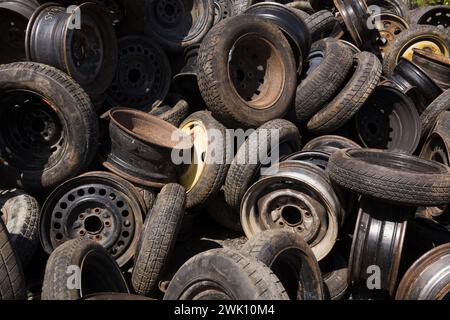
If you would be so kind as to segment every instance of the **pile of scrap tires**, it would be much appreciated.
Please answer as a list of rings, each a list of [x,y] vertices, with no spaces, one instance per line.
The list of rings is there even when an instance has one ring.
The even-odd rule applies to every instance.
[[[450,299],[450,7],[446,5],[410,8],[405,0],[311,0],[307,1],[209,0],[52,0],[0,0],[0,300],[198,300],[351,300],[368,299],[433,300]]]

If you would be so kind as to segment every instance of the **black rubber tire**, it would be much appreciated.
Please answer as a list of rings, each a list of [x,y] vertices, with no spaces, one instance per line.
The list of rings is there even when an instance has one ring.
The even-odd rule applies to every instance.
[[[137,190],[141,197],[143,201],[145,213],[147,215],[153,206],[156,200],[156,198],[158,191],[149,187],[143,186],[137,186],[135,185],[136,190]]]
[[[239,213],[233,209],[226,203],[223,191],[221,190],[217,196],[211,201],[207,204],[206,209],[211,219],[223,227],[230,230],[238,232],[243,233],[240,217]]]
[[[302,10],[294,8],[291,8],[292,12],[294,12],[301,20],[306,21],[310,16],[309,14]]]
[[[150,111],[150,114],[156,116],[161,119],[172,124],[178,128],[182,122],[189,116],[190,112],[190,108],[189,103],[177,94],[169,94],[166,99],[162,105]]]
[[[288,300],[288,296],[279,279],[272,272],[268,267],[261,262],[245,257],[240,253],[231,249],[224,248],[210,250],[197,255],[190,259],[180,268],[171,281],[163,300],[186,300],[196,298],[202,298],[202,290],[211,292],[211,286],[222,291],[220,295],[215,291],[212,293],[213,297],[217,297],[221,298],[227,293],[228,298],[235,300]]]
[[[343,187],[357,193],[399,205],[416,206],[430,206],[447,205],[450,201],[450,168],[437,162],[423,159],[405,154],[372,149],[343,149],[331,155],[327,170],[330,177],[334,182]]]
[[[380,7],[382,13],[389,13],[394,14],[402,18],[407,22],[411,21],[410,20],[410,12],[409,7],[407,2],[408,0],[370,0],[366,1],[366,3],[369,7],[373,5]]]
[[[330,133],[344,126],[358,111],[375,89],[380,79],[382,71],[382,66],[380,61],[374,54],[367,52],[360,52],[354,56],[356,68],[351,78],[337,96],[324,108],[318,112],[308,121],[307,126],[308,130],[316,134],[322,135]]]
[[[99,244],[94,241],[83,238],[77,238],[66,242],[58,247],[50,256],[47,262],[42,290],[42,300],[80,300],[82,296],[97,293],[112,292],[129,293],[128,287],[118,266],[113,257]],[[77,289],[70,289],[68,284],[72,282],[77,273],[70,269],[74,267],[81,268],[81,284],[85,288]],[[86,287],[86,283],[90,283],[93,287]]]
[[[351,70],[353,63],[353,54],[350,47],[333,38],[327,38],[316,42],[312,45],[311,52],[318,50],[323,51],[323,60],[318,67],[303,80],[297,88],[295,102],[295,109],[296,117],[298,122],[304,122],[308,120],[338,93],[344,84],[348,74]]]
[[[9,234],[6,227],[0,218],[0,300],[25,300],[27,296],[25,280],[20,262],[10,242]]]
[[[299,234],[290,231],[273,229],[265,231],[258,234],[254,237],[247,241],[240,251],[244,255],[255,259],[262,262],[269,267],[280,280],[287,291],[291,300],[324,300],[324,294],[323,282],[318,262],[309,246]]]
[[[286,5],[291,8],[299,10],[301,10],[309,15],[311,15],[315,13],[314,9],[312,8],[310,3],[306,0],[301,0],[303,1],[291,1],[293,2],[286,1],[288,2]],[[267,0],[265,1],[269,1],[271,0]]]
[[[420,117],[421,122],[422,126],[422,138],[426,138],[432,129],[437,120],[439,116],[442,112],[450,110],[450,89],[448,89],[435,99],[423,112]]]
[[[236,155],[231,164],[227,174],[224,187],[225,199],[229,206],[235,210],[239,209],[243,196],[252,183],[258,178],[262,160],[259,156],[267,150],[259,150],[272,145],[270,130],[279,130],[279,144],[288,144],[293,153],[300,150],[301,146],[301,137],[298,129],[295,125],[288,121],[283,119],[276,119],[266,123],[253,132],[244,143],[240,147]],[[256,161],[250,161],[254,155],[258,155]],[[259,144],[263,139],[268,142]]]
[[[0,190],[0,210],[3,216],[7,216],[6,226],[10,235],[10,241],[23,267],[26,268],[36,251],[40,243],[39,240],[39,224],[40,208],[39,204],[35,198],[20,190],[14,189],[10,190]]]
[[[88,96],[77,83],[63,72],[46,65],[29,62],[21,62],[0,66],[0,90],[13,89],[18,88],[33,91],[53,102],[58,114],[65,119],[65,128],[66,132],[65,143],[65,151],[61,151],[60,160],[50,168],[46,167],[26,170],[19,167],[15,167],[14,163],[2,161],[0,165],[0,175],[3,181],[2,185],[38,192],[51,189],[64,181],[81,173],[92,161],[97,151],[99,136],[98,118]],[[0,148],[4,149],[3,140],[0,144]]]
[[[392,75],[397,64],[402,54],[401,50],[410,42],[417,37],[426,35],[432,37],[437,38],[441,40],[445,46],[448,52],[450,52],[450,33],[440,29],[434,26],[424,25],[416,25],[400,33],[391,44],[388,51],[385,54],[383,60],[383,71],[386,76]]]
[[[136,293],[148,296],[155,294],[158,288],[158,281],[167,265],[172,253],[181,225],[185,211],[186,199],[186,194],[185,190],[182,186],[175,184],[167,184],[161,191],[158,196],[155,204],[150,213],[145,220],[144,229],[141,235],[135,254],[135,264],[133,269],[131,282]]]
[[[295,94],[295,88],[297,80],[296,65],[290,44],[281,31],[273,24],[262,17],[247,15],[239,15],[220,22],[214,26],[205,38],[199,50],[198,63],[199,68],[198,75],[198,82],[201,94],[208,108],[216,119],[228,127],[257,127],[270,120],[283,117],[287,113]],[[275,50],[280,63],[284,68],[283,84],[278,93],[278,99],[264,109],[253,108],[238,94],[233,83],[229,78],[229,67],[230,53],[236,43],[243,35],[255,34],[271,45],[271,50]],[[276,88],[267,88],[271,92]]]
[[[329,264],[328,268],[323,268],[322,274],[324,282],[324,286],[326,294],[326,299],[337,300],[343,300],[347,293],[349,287],[348,280],[348,269],[347,262],[341,254],[334,250],[323,260],[321,260],[319,264],[322,270],[322,265]]]
[[[187,191],[186,209],[198,208],[204,205],[215,196],[224,183],[229,168],[229,164],[233,156],[229,147],[228,148],[227,130],[222,124],[213,118],[210,112],[206,111],[199,111],[189,116],[180,127],[191,121],[198,121],[202,123],[208,132],[208,143],[212,149],[217,153],[213,154],[208,151],[205,157],[205,167],[199,178],[198,182]],[[220,137],[217,135],[220,131]]]
[[[315,42],[330,36],[338,25],[340,24],[336,18],[330,11],[326,10],[322,10],[309,16],[305,21],[310,31],[311,37],[313,42]]]

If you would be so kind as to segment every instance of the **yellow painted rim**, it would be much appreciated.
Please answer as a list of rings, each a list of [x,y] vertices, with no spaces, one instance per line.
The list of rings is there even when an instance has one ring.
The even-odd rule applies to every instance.
[[[191,164],[187,165],[185,169],[180,176],[180,183],[186,188],[187,192],[191,191],[201,178],[206,166],[208,147],[208,136],[207,129],[201,121],[196,120],[192,120],[184,124],[180,129],[185,133],[191,136],[194,146],[191,153]]]
[[[434,40],[435,39],[428,39],[407,44],[406,49],[401,51],[401,56],[412,62],[412,57],[414,53],[413,49],[421,49],[437,55],[442,55],[449,58],[449,50],[443,42],[438,39]]]

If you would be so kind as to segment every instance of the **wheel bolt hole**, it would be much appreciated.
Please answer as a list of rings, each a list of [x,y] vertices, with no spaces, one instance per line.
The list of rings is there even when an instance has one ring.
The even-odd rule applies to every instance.
[[[88,191],[89,194],[95,194],[95,189],[93,188],[89,188]]]

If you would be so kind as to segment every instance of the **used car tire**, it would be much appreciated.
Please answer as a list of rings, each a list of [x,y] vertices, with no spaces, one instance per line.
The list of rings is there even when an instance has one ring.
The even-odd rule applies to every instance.
[[[402,153],[390,152],[373,149],[344,149],[331,155],[327,170],[330,177],[333,181],[345,188],[367,196],[397,204],[411,206],[435,206],[450,203],[450,168],[437,162],[423,159]]]
[[[226,176],[232,156],[228,147],[227,130],[223,125],[213,118],[210,112],[206,111],[200,111],[190,115],[180,126],[181,130],[193,137],[194,151],[194,159],[191,159],[191,164],[180,175],[180,182],[186,189],[187,194],[186,207],[189,209],[199,207],[203,205],[216,195],[218,191],[225,181]]]
[[[261,232],[254,237],[247,241],[240,251],[244,255],[255,259],[262,262],[270,268],[280,280],[288,293],[289,297],[293,300],[324,300],[324,293],[323,282],[318,263],[312,251],[309,246],[300,235],[286,230],[278,230],[274,229]]]
[[[170,123],[176,127],[179,127],[182,122],[188,117],[191,111],[190,108],[189,103],[177,94],[169,94],[164,102],[162,106],[157,107],[149,112],[152,115],[156,116],[161,119]]]
[[[78,238],[66,242],[57,248],[50,256],[47,262],[42,290],[42,300],[78,300],[84,296],[95,293],[112,292],[125,293],[129,293],[127,285],[117,264],[111,255],[100,245],[93,241],[82,238]],[[81,282],[81,288],[77,289],[77,279]],[[74,288],[69,288],[68,283],[74,284]],[[81,280],[77,277],[81,275]]]
[[[39,245],[39,233],[38,229],[39,225],[40,208],[39,204],[35,198],[20,190],[14,189],[9,190],[0,190],[0,208],[1,214],[10,235],[10,241],[23,267],[26,268],[37,249]]]
[[[383,71],[385,75],[389,76],[393,74],[395,68],[401,57],[404,57],[411,61],[413,52],[412,48],[427,49],[436,54],[441,54],[447,57],[450,57],[450,33],[435,27],[436,26],[421,25],[417,25],[400,33],[391,44],[383,59]],[[422,41],[422,45],[418,44]]]
[[[311,71],[306,71],[307,76],[300,84],[297,88],[295,102],[295,112],[297,121],[304,122],[308,120],[338,93],[341,88],[344,84],[353,64],[353,54],[351,48],[338,40],[333,38],[325,38],[313,44],[311,50],[309,58]],[[315,69],[312,69],[311,60],[317,55],[321,56],[323,59]]]
[[[289,149],[288,154],[293,153],[300,150],[301,146],[301,137],[298,128],[289,121],[281,119],[276,119],[266,123],[253,132],[239,149],[229,168],[226,178],[224,188],[226,202],[234,209],[238,210],[240,206],[243,197],[249,187],[259,176],[259,171],[262,165],[261,163],[267,159],[260,159],[261,154],[268,150],[262,150],[268,146],[272,148],[271,134],[271,130],[278,130],[279,134],[279,144],[277,144],[281,152],[284,144]],[[266,143],[259,144],[264,139]],[[256,155],[257,159],[252,158]]]
[[[356,70],[351,78],[337,96],[324,108],[318,112],[308,121],[307,126],[308,130],[317,134],[328,134],[338,129],[344,125],[355,115],[375,89],[380,79],[382,71],[382,66],[380,61],[374,54],[367,52],[362,52],[355,55],[355,60]]]
[[[64,73],[52,67],[36,63],[24,62],[0,66],[0,91],[9,93],[2,96],[2,104],[0,110],[1,118],[9,123],[2,123],[2,132],[0,136],[0,151],[5,160],[0,165],[0,174],[5,185],[38,192],[51,189],[66,180],[82,172],[91,162],[96,153],[99,133],[98,120],[89,98],[77,83]],[[19,113],[39,122],[37,127],[25,127],[14,123],[21,121],[16,117],[12,117],[12,113]],[[38,140],[32,143],[41,145],[38,151],[31,149],[31,138]],[[26,101],[34,101],[33,109],[27,108]],[[19,130],[13,136],[8,128]],[[8,109],[7,98],[10,104]]]
[[[236,251],[224,248],[211,250],[202,253],[195,256],[189,260],[180,268],[171,281],[163,300],[233,299],[231,300],[288,300],[288,296],[280,281],[272,272],[268,267],[261,262],[248,258]]]
[[[5,225],[0,218],[0,300],[25,300],[27,295],[26,290],[25,279],[23,274],[21,265],[15,253],[9,238],[9,234]]]
[[[198,82],[201,94],[208,108],[212,113],[214,117],[228,127],[256,127],[270,120],[283,117],[287,113],[294,96],[297,76],[294,56],[290,44],[281,31],[273,24],[260,16],[239,15],[220,22],[214,26],[205,38],[200,48],[198,59]]]
[[[334,15],[330,11],[326,10],[321,10],[311,15],[305,19],[305,22],[309,28],[312,40],[314,42],[318,41],[324,38],[332,36],[335,28],[340,27],[338,21]]]
[[[167,265],[173,250],[181,225],[182,220],[185,212],[186,196],[186,191],[182,186],[175,184],[167,184],[161,191],[158,196],[155,204],[145,221],[144,228],[135,253],[135,264],[133,269],[131,282],[136,293],[147,296],[153,295],[158,288],[158,281]]]
[[[427,107],[421,115],[420,118],[422,126],[422,138],[426,138],[429,133],[436,122],[438,118],[441,113],[450,109],[450,89],[448,89],[440,95]]]

